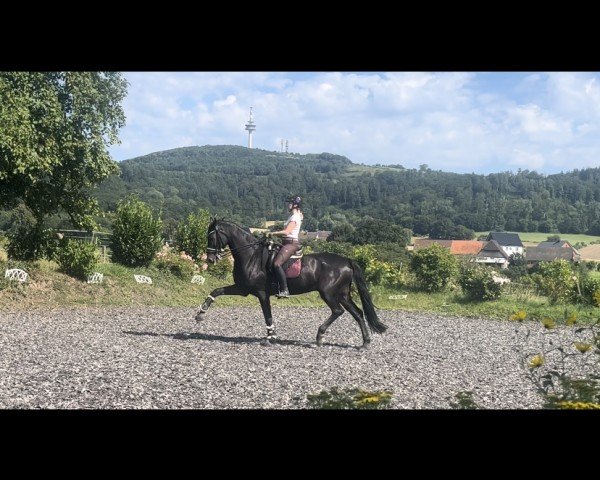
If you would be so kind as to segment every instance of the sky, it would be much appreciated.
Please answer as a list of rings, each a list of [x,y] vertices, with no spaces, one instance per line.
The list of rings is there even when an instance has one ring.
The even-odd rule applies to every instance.
[[[280,151],[282,139],[288,141],[289,152],[304,154],[326,152],[346,156],[355,164],[399,164],[407,168],[418,168],[423,164],[434,170],[462,173],[490,173],[525,169],[547,174],[600,165],[600,72],[202,72],[131,72],[124,74],[130,85],[123,105],[128,123],[120,131],[121,144],[109,147],[113,158],[119,161],[177,147],[211,145],[248,145],[248,134],[245,128],[251,105],[256,129],[253,136],[253,148]]]

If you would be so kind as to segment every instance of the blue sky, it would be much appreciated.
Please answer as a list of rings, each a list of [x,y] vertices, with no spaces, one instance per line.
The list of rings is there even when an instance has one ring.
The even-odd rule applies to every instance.
[[[247,133],[244,129],[251,105],[257,128],[253,138],[254,148],[279,151],[282,139],[288,140],[289,151],[302,154],[328,152],[346,156],[355,163],[374,164],[399,164],[412,169],[424,164],[435,170],[484,173],[528,169],[547,174],[600,165],[600,74],[595,72],[441,72],[135,72],[124,74],[130,84],[124,107],[128,123],[120,132],[121,144],[110,147],[111,155],[118,161],[158,151],[193,145],[247,145]]]

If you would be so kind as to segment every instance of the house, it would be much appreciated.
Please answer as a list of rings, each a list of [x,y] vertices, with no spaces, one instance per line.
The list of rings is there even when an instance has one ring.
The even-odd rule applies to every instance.
[[[455,240],[427,239],[415,239],[414,244],[414,250],[417,251],[435,244],[439,245],[450,250],[451,254],[459,256],[468,255],[475,255],[483,248],[486,243],[485,241]]]
[[[563,240],[559,240],[555,241],[544,241],[539,243],[537,247],[556,247],[569,248],[573,248],[571,244],[567,241]]]
[[[494,241],[501,246],[504,251],[509,257],[514,254],[517,253],[522,255],[524,252],[524,247],[517,233],[501,232],[491,232],[488,236],[488,241]]]
[[[331,231],[317,231],[311,232],[307,231],[303,231],[299,233],[299,241],[308,240],[323,240],[323,241],[327,240],[327,239],[331,233]]]
[[[525,259],[528,266],[532,266],[540,262],[545,261],[549,262],[555,260],[563,259],[569,262],[577,263],[581,260],[581,256],[577,250],[572,247],[557,246],[551,247],[546,246],[544,247],[536,246],[538,247],[527,247],[525,254]]]
[[[510,255],[506,252],[503,246],[498,243],[495,239],[487,242],[485,246],[475,255],[474,260],[475,262],[480,263],[498,265],[502,268],[507,268],[509,264],[509,259]]]

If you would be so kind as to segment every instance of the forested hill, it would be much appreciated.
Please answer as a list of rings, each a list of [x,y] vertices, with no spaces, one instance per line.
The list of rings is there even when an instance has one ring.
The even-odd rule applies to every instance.
[[[121,162],[122,176],[109,178],[100,188],[97,195],[104,210],[114,210],[116,203],[128,193],[137,192],[141,199],[162,210],[165,221],[178,220],[200,207],[238,220],[248,225],[257,225],[264,219],[285,219],[285,197],[299,193],[305,200],[305,226],[309,229],[331,229],[333,225],[347,221],[353,223],[366,216],[388,220],[426,235],[436,223],[463,225],[474,230],[504,229],[508,230],[600,234],[600,167],[546,176],[530,171],[496,173],[487,175],[457,174],[430,170],[425,164],[418,169],[406,169],[401,166],[366,166],[353,163],[345,157],[328,153],[303,155],[282,153],[236,146],[204,146],[180,148],[151,154]]]

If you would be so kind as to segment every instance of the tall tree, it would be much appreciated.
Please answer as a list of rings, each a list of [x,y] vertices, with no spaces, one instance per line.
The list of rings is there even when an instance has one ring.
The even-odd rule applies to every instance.
[[[99,212],[96,200],[91,197],[91,188],[119,169],[118,165],[110,157],[106,147],[118,142],[118,130],[126,123],[121,103],[126,94],[127,83],[120,73],[108,72],[0,72],[0,208],[10,208],[20,201],[27,205],[40,224],[45,216],[62,211],[69,215],[74,225],[89,229],[94,227],[93,215]]]

